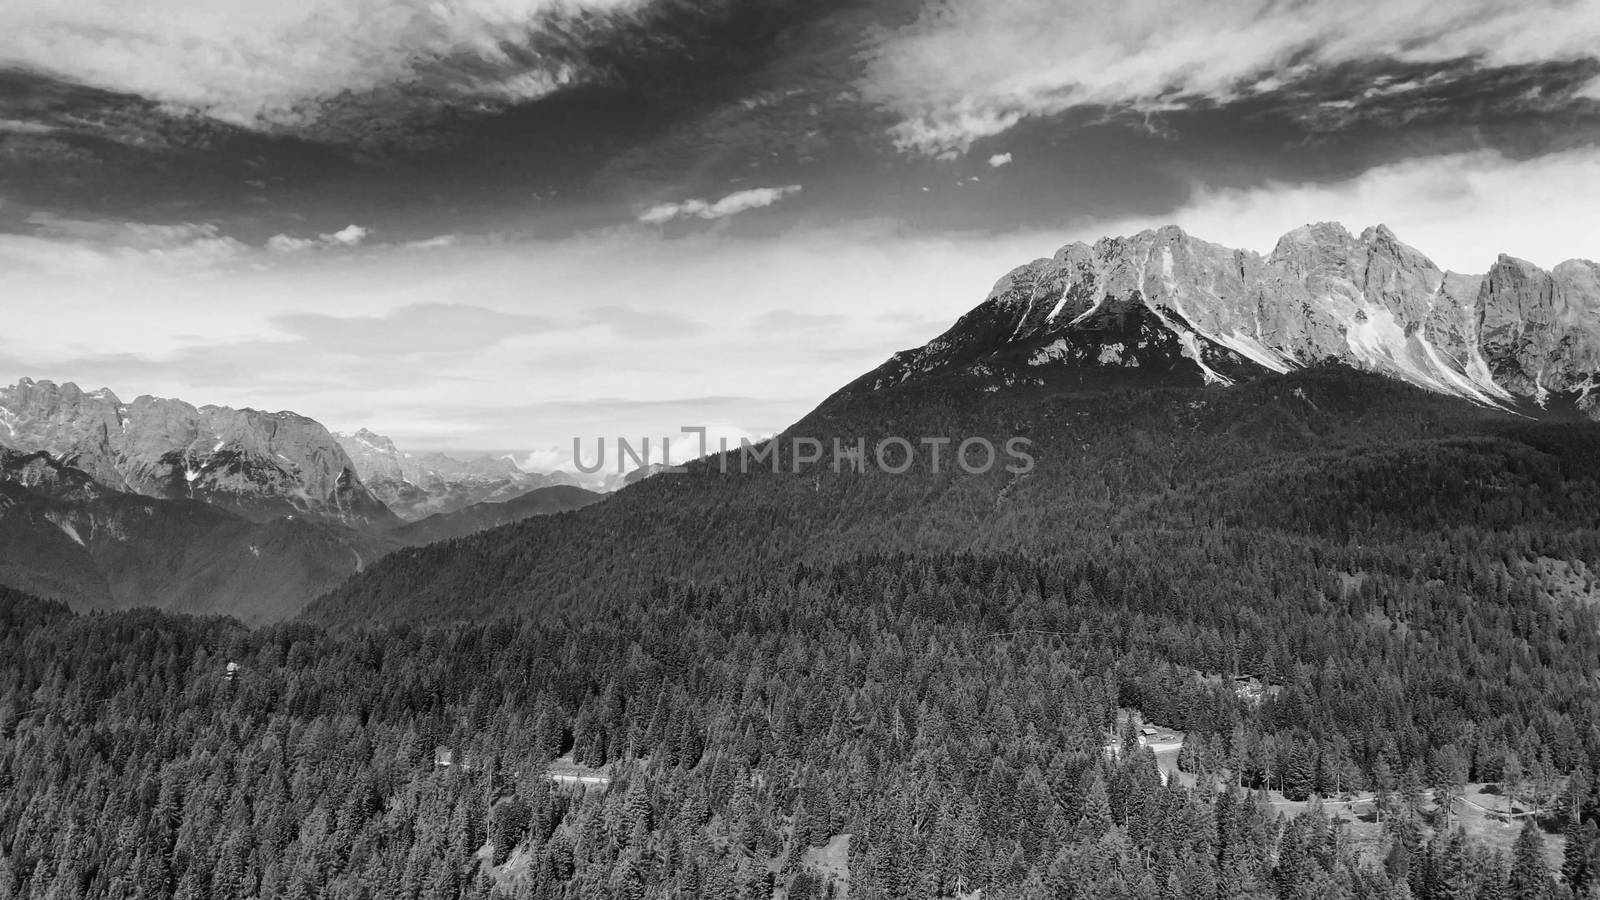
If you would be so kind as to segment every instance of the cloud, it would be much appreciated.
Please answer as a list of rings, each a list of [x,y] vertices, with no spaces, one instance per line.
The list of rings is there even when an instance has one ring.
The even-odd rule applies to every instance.
[[[662,340],[686,337],[702,332],[705,327],[694,320],[676,313],[640,310],[614,305],[594,307],[585,312],[589,321],[607,326],[615,336],[629,339]]]
[[[418,68],[461,57],[474,62],[466,68],[482,73],[483,91],[525,98],[534,84],[554,85],[571,72],[555,61],[545,65],[536,52],[545,18],[551,13],[627,11],[643,4],[644,0],[364,0],[214,0],[198,6],[189,0],[143,0],[135,5],[113,0],[9,0],[0,7],[0,60],[59,74],[69,79],[197,109],[238,124],[297,120],[314,111],[315,101],[345,91],[361,91],[418,75]]]
[[[406,242],[402,246],[407,249],[421,249],[426,250],[446,248],[458,245],[461,241],[461,236],[454,234],[444,234],[424,239]]]
[[[988,160],[988,165],[992,168],[999,168],[1008,165],[1013,162],[1013,155],[1009,152],[991,155]]]
[[[1220,0],[1177,7],[1165,0],[944,0],[927,6],[915,24],[889,34],[875,50],[862,88],[866,98],[888,108],[902,119],[893,134],[902,147],[932,153],[966,149],[976,139],[999,134],[1028,117],[1053,115],[1079,106],[1130,106],[1149,111],[1228,101],[1255,92],[1270,91],[1332,66],[1377,59],[1426,64],[1472,59],[1482,66],[1514,66],[1595,58],[1600,44],[1600,0],[1533,0],[1512,5],[1496,0],[1464,0],[1446,5],[1418,0]]]
[[[551,321],[542,317],[510,313],[474,306],[443,303],[424,303],[399,307],[382,315],[345,317],[303,312],[283,313],[270,320],[277,328],[309,344],[319,352],[354,354],[458,353],[481,350],[517,335],[538,333],[553,330]]]
[[[693,217],[710,220],[724,218],[752,209],[768,207],[791,195],[802,191],[800,184],[780,187],[768,187],[744,190],[732,193],[714,202],[698,199],[691,199],[680,202],[659,204],[650,208],[638,216],[638,221],[644,224],[661,225],[678,218]]]
[[[104,219],[80,219],[37,210],[21,218],[16,230],[21,233],[0,234],[0,260],[8,260],[12,266],[44,272],[72,273],[105,269],[128,265],[150,266],[194,272],[212,269],[237,260],[249,251],[244,243],[223,234],[216,225],[207,223],[160,224]]]
[[[721,425],[760,435],[788,426],[833,391],[899,350],[928,340],[982,298],[999,273],[1056,241],[1054,236],[909,236],[890,222],[792,230],[767,238],[696,233],[672,239],[635,227],[562,240],[468,239],[424,252],[368,243],[341,253],[274,254],[257,245],[227,264],[189,269],[58,238],[28,237],[26,249],[0,234],[0,292],[6,297],[6,335],[28,335],[2,348],[0,379],[47,377],[219,404],[297,410],[339,431],[371,426],[409,448],[471,451],[569,445],[573,436],[677,434],[683,424]],[[808,330],[753,335],[751,321],[766,311]],[[72,253],[47,269],[10,263],[13,248],[23,261],[43,254]],[[62,310],[73,310],[73,326],[61,328]]]
[[[53,126],[47,124],[11,119],[0,118],[0,133],[6,133],[28,135],[39,135],[51,133],[56,130]]]
[[[285,234],[278,234],[268,239],[266,245],[269,250],[280,252],[293,252],[323,248],[348,248],[360,245],[370,233],[369,229],[352,224],[336,232],[321,234],[314,238],[302,238]]]
[[[835,314],[817,314],[796,312],[791,310],[775,310],[756,316],[752,321],[752,329],[763,332],[783,332],[836,327],[847,323],[848,319],[844,316]]]

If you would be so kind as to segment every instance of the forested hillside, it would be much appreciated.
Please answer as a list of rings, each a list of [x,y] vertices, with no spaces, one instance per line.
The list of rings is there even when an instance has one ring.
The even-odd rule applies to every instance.
[[[323,623],[471,618],[510,611],[537,612],[581,606],[647,589],[659,577],[731,581],[785,570],[795,562],[829,563],[869,550],[911,553],[1001,550],[1066,563],[1105,559],[1134,571],[1166,565],[1206,588],[1229,589],[1240,573],[1215,564],[1217,546],[1244,545],[1236,562],[1275,580],[1326,579],[1342,568],[1404,564],[1422,570],[1452,555],[1481,566],[1544,555],[1600,564],[1600,425],[1532,407],[1526,416],[1484,409],[1373,376],[1334,368],[1299,372],[1225,389],[1067,379],[988,392],[961,378],[832,398],[781,437],[815,436],[825,448],[823,461],[797,475],[732,455],[693,465],[687,474],[655,476],[575,515],[532,521],[446,545],[396,552],[312,605],[308,616]],[[1027,439],[1037,464],[1027,475],[1008,472],[1004,455],[989,472],[973,476],[952,465],[948,447],[938,473],[923,453],[906,474],[831,469],[832,442],[872,444],[885,436],[950,438]]]
[[[534,489],[510,500],[477,503],[452,512],[435,514],[400,527],[388,533],[388,537],[409,545],[418,546],[461,537],[530,518],[579,509],[604,499],[606,495],[571,485],[556,485]]]
[[[1567,831],[1567,886],[1587,891],[1593,872],[1600,701],[1591,673],[1600,648],[1600,617],[1591,605],[1534,589],[1513,559],[1457,566],[1354,553],[1323,561],[1358,578],[1328,576],[1306,545],[1221,534],[1204,559],[1160,560],[1132,552],[1093,563],[1045,564],[1017,555],[872,555],[723,589],[674,585],[539,620],[329,631],[303,623],[248,630],[231,621],[139,612],[74,616],[61,607],[6,593],[0,612],[0,897],[711,897],[1258,898],[1551,897],[1554,862],[1540,853]],[[1500,781],[1537,815],[1509,820],[1509,850],[1458,830],[1466,782]],[[1188,734],[1182,779],[1163,769],[1119,719],[1119,708]],[[1361,815],[1286,805],[1297,796],[1378,791]],[[1270,689],[1256,698],[1232,689],[1231,675],[1251,675]]]

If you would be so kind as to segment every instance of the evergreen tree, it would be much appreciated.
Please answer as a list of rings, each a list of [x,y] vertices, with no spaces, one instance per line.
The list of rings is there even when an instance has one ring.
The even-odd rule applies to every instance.
[[[1547,900],[1550,894],[1551,884],[1547,865],[1544,858],[1544,845],[1542,833],[1533,819],[1529,816],[1513,845],[1508,885],[1512,900]]]

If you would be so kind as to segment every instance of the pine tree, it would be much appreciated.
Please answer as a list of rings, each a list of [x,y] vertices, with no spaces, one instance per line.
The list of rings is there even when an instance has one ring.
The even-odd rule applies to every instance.
[[[1307,743],[1296,741],[1291,748],[1283,779],[1282,791],[1286,800],[1301,801],[1308,799],[1315,789],[1317,774],[1317,759],[1315,746]]]
[[[1512,900],[1547,900],[1550,893],[1550,879],[1543,853],[1543,840],[1542,833],[1533,818],[1529,816],[1513,845],[1509,879],[1509,886]]]
[[[1084,794],[1083,812],[1079,825],[1079,832],[1089,840],[1096,840],[1107,833],[1114,823],[1108,790],[1101,769],[1096,766],[1090,768]]]
[[[1592,821],[1580,824],[1576,821],[1569,821],[1565,834],[1561,875],[1573,892],[1580,896],[1593,878],[1598,874],[1590,867],[1596,848],[1596,824]]]
[[[1125,757],[1134,753],[1140,747],[1139,731],[1133,715],[1129,714],[1123,718],[1120,731],[1120,743],[1121,755]]]
[[[1438,855],[1434,870],[1436,879],[1433,897],[1437,900],[1474,900],[1474,884],[1473,871],[1470,865],[1465,831],[1458,827],[1450,836]]]

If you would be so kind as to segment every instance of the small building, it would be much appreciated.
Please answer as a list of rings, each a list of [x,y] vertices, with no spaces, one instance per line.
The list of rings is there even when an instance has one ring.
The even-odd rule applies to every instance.
[[[1260,705],[1266,694],[1266,689],[1262,682],[1252,676],[1236,676],[1233,680],[1233,687],[1235,695],[1241,700],[1254,705]]]
[[[235,662],[230,661],[226,664],[224,677],[227,682],[231,683],[237,680],[240,670],[240,666]]]
[[[1153,737],[1159,733],[1159,730],[1155,727],[1146,725],[1140,729],[1140,734],[1147,739]]]
[[[435,749],[435,765],[438,767],[451,767],[454,763],[454,754],[452,749],[440,746]]]

